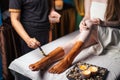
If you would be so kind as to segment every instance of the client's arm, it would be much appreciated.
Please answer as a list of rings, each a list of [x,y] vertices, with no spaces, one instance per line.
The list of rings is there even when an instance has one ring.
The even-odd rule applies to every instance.
[[[85,23],[86,20],[90,19],[90,12],[91,0],[84,0],[85,15],[84,18],[82,20],[79,25],[80,31],[81,32],[83,28],[83,26],[84,28],[86,24]]]
[[[120,26],[120,21],[101,21],[101,25],[100,23],[101,26],[105,26],[108,27],[106,26],[111,27],[115,27]]]
[[[90,12],[91,0],[85,0],[84,3],[85,11],[85,15],[83,19],[84,20],[85,19],[89,19],[90,17]]]
[[[107,27],[120,28],[120,21],[119,20],[115,21],[103,21],[98,18],[95,18],[91,20],[93,21],[93,22],[103,27]]]

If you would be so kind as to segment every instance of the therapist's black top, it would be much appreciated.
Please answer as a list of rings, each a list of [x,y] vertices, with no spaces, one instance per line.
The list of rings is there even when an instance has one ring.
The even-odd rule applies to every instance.
[[[42,45],[46,44],[47,42],[48,44],[49,38],[49,29],[50,25],[49,22],[48,17],[50,10],[50,1],[52,0],[9,0],[9,11],[12,12],[16,12],[20,13],[20,20],[25,30],[28,34],[29,36],[33,38],[33,37],[37,39],[41,44]],[[27,53],[32,50],[34,49],[29,48],[25,42],[21,39],[20,38],[21,44],[21,53],[25,54],[26,53]]]
[[[11,12],[16,10],[17,11],[15,12],[20,11],[21,15],[21,22],[24,26],[25,27],[27,28],[30,26],[25,26],[26,24],[34,25],[31,27],[35,30],[38,30],[36,29],[40,30],[49,29],[49,24],[48,15],[50,11],[49,0],[10,0],[9,5],[9,11]]]

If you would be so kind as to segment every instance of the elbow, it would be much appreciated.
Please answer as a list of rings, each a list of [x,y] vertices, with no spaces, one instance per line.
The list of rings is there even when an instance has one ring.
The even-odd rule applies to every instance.
[[[19,21],[20,23],[20,20],[16,18],[11,17],[11,23],[13,26],[14,28],[15,24],[16,26]]]
[[[20,22],[20,17],[17,15],[13,13],[10,13],[11,24],[13,25],[17,23],[18,22]]]

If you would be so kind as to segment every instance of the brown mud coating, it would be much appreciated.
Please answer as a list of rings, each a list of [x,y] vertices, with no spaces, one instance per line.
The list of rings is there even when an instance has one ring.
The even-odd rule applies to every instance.
[[[79,41],[77,41],[74,45],[72,49],[70,50],[68,54],[65,55],[64,50],[60,47],[57,48],[48,54],[49,55],[43,58],[37,62],[33,64],[30,65],[29,68],[34,71],[45,68],[47,65],[52,65],[53,63],[54,62],[55,62],[59,59],[61,59],[59,62],[51,67],[49,70],[50,73],[56,73],[54,74],[58,73],[57,74],[61,73],[70,67],[74,59],[77,55],[79,52],[78,52],[83,44],[83,42]],[[62,59],[60,58],[64,58]]]
[[[77,55],[79,52],[78,52],[81,47],[83,44],[83,42],[79,41],[77,41],[74,45],[73,47],[67,55],[60,61],[48,70],[50,71],[48,72],[52,73],[59,74],[63,72],[71,66],[74,59]]]
[[[46,65],[50,65],[58,60],[63,57],[65,53],[64,54],[64,50],[60,47],[57,48],[51,52],[45,57],[35,63],[34,63],[30,65],[29,64],[29,68],[33,71],[36,71],[40,69],[42,69],[46,67],[48,66]]]

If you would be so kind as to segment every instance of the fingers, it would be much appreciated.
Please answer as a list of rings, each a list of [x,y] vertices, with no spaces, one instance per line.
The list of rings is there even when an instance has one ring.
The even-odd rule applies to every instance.
[[[84,20],[80,22],[79,26],[80,32],[82,31],[85,25],[86,25]]]
[[[83,23],[81,23],[80,28],[80,32],[82,32],[84,30],[88,30],[90,28],[87,26],[86,25],[83,21]]]
[[[60,17],[56,16],[50,16],[49,18],[49,22],[52,23],[59,23],[60,21]]]
[[[92,26],[96,26],[100,24],[100,19],[99,18],[95,18],[93,19],[88,19],[81,21],[80,26],[79,24],[80,32],[82,32],[83,30],[87,30],[91,29]]]
[[[94,18],[90,20],[95,24],[100,24],[100,19],[98,18]]]
[[[82,26],[80,30],[83,31],[84,30],[88,30],[90,28],[87,26]]]
[[[39,46],[40,46],[40,42],[37,40],[35,39],[37,38],[33,38],[35,44]]]
[[[28,47],[35,49],[36,48],[39,46],[40,46],[40,42],[34,38],[30,38],[28,42],[27,43]]]
[[[50,23],[59,23],[60,21],[60,19],[61,15],[55,11],[54,10],[52,11],[51,12],[49,16],[49,19]]]

